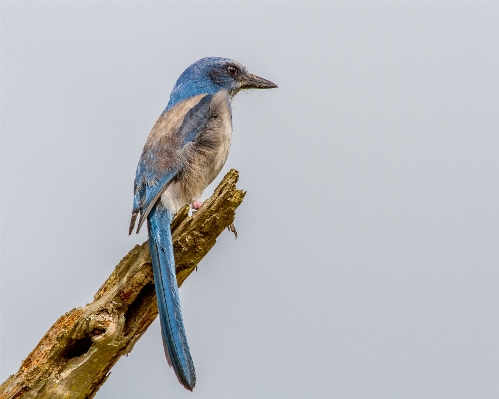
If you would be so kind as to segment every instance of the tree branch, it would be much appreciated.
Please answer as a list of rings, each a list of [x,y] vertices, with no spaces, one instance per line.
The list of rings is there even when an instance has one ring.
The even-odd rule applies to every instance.
[[[110,370],[120,357],[129,353],[157,315],[157,307],[152,268],[148,246],[146,242],[134,247],[121,261],[95,295],[94,301],[82,308],[73,309],[59,318],[24,361],[16,374],[9,377],[0,387],[0,399],[28,398],[75,399],[92,398],[107,379]],[[230,170],[213,194],[193,216],[188,216],[189,206],[182,208],[172,222],[173,243],[176,265],[177,281],[180,286],[214,245],[217,238],[225,228],[233,229],[235,210],[243,200],[245,192],[236,188],[238,171]]]

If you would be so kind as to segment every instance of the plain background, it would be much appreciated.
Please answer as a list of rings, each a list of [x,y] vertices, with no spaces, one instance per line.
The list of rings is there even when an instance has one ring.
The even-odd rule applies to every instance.
[[[96,398],[493,398],[499,394],[499,325],[499,3],[296,3],[2,2],[2,65],[1,364],[0,381],[13,373],[53,322],[67,310],[86,304],[125,253],[147,235],[127,237],[135,167],[149,130],[166,105],[177,77],[189,64],[204,56],[225,56],[240,61],[254,73],[278,83],[279,89],[241,93],[234,101],[234,133],[231,153],[223,172],[236,167],[241,173],[240,187],[249,191],[236,216],[238,241],[227,231],[180,290],[183,312],[198,379],[193,395],[181,388],[164,357],[157,320],[128,357],[120,360]]]

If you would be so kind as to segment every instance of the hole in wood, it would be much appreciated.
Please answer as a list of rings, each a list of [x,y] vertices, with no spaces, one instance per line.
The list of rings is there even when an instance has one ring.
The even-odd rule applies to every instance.
[[[127,337],[131,332],[136,322],[144,312],[146,307],[150,305],[151,301],[156,300],[153,298],[155,295],[155,288],[154,283],[148,283],[142,288],[140,292],[135,299],[129,306],[125,314],[125,324],[123,333]]]
[[[65,359],[71,359],[82,355],[88,352],[93,343],[89,335],[83,338],[79,339],[71,339],[62,354]]]
[[[96,327],[91,331],[89,335],[93,338],[93,337],[101,335],[105,333],[106,331],[106,329],[101,327]]]

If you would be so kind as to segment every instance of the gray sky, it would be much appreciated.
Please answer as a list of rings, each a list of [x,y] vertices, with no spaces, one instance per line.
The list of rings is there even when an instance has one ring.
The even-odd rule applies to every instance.
[[[125,253],[147,235],[127,237],[135,168],[148,132],[167,103],[176,78],[192,62],[204,56],[227,56],[243,63],[249,70],[280,85],[278,90],[244,92],[234,99],[234,141],[225,169],[236,168],[241,172],[240,187],[249,191],[235,218],[239,239],[226,232],[181,290],[183,314],[199,381],[193,395],[182,389],[165,360],[157,320],[128,357],[119,361],[97,398],[414,398],[492,398],[499,392],[499,155],[499,3],[296,3],[2,2],[1,149],[1,381],[13,372],[50,326],[65,311],[86,304]]]

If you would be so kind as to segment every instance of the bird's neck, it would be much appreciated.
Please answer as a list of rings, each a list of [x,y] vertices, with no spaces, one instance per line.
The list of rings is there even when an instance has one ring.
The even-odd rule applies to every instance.
[[[206,82],[198,82],[195,84],[189,83],[179,82],[178,81],[171,94],[170,99],[165,111],[171,108],[180,102],[188,98],[201,94],[211,94],[213,95],[222,90],[223,88],[211,81]]]

